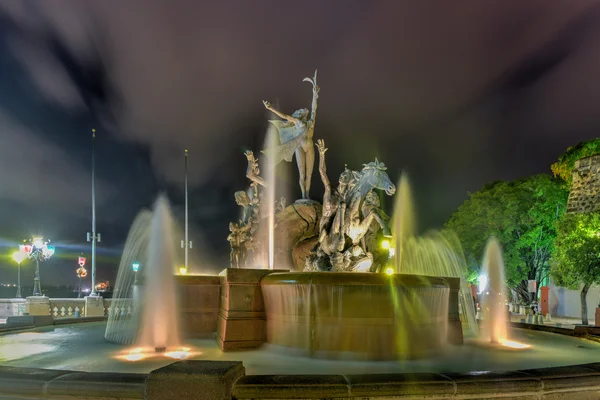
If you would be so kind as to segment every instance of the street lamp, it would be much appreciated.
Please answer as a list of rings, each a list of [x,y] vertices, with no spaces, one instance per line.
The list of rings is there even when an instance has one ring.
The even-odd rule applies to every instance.
[[[188,231],[188,151],[186,148],[185,153],[184,176],[185,208],[185,217],[184,240],[181,241],[181,246],[184,250],[184,266],[187,271],[188,265],[188,250],[192,248],[192,241],[189,240]]]
[[[132,265],[132,270],[133,270],[135,274],[135,278],[134,285],[137,285],[137,274],[139,270],[140,266],[139,262],[133,262]]]
[[[13,259],[18,265],[18,285],[17,289],[16,298],[22,298],[21,289],[21,263],[29,256],[22,250],[19,251],[14,253],[13,254]]]
[[[91,243],[91,269],[92,291],[89,296],[98,296],[96,289],[96,244],[101,242],[101,234],[96,231],[96,212],[95,189],[95,134],[96,130],[92,128],[92,223],[91,232],[87,232],[87,241]]]
[[[44,241],[43,237],[39,236],[31,238],[31,244],[25,244],[20,247],[22,251],[26,254],[28,258],[36,261],[36,268],[34,282],[33,296],[42,296],[40,277],[39,263],[46,261],[54,255],[56,247],[47,245],[51,241]]]

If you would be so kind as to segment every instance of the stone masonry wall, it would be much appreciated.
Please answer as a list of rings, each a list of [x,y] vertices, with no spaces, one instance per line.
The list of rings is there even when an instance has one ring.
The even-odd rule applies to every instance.
[[[577,161],[574,166],[572,178],[572,184],[567,205],[567,212],[583,213],[596,211],[600,211],[600,155],[584,158]]]

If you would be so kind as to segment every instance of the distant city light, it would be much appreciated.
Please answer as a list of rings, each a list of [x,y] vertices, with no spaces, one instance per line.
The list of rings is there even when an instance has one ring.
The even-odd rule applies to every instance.
[[[134,272],[138,272],[139,268],[140,268],[140,264],[138,262],[134,262],[133,264],[132,262],[132,269]]]

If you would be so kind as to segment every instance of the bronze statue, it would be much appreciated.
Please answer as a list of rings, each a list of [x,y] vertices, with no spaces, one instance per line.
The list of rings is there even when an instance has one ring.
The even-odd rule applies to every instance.
[[[229,228],[231,233],[228,235],[227,239],[230,243],[231,247],[230,258],[230,266],[233,268],[240,268],[245,267],[249,248],[248,244],[251,239],[249,234],[251,225],[247,224],[244,225],[241,221],[238,223],[230,223]]]
[[[269,149],[262,151],[267,155],[275,158],[274,163],[278,164],[283,160],[290,162],[295,153],[299,174],[299,182],[302,194],[302,199],[309,199],[309,194],[315,157],[313,145],[313,138],[316,115],[319,87],[317,84],[317,72],[316,70],[313,78],[304,78],[304,81],[310,82],[313,86],[312,110],[309,118],[309,111],[305,108],[297,110],[290,116],[274,109],[268,101],[263,101],[265,108],[277,115],[284,120],[274,120],[268,121],[276,127],[279,133],[280,145],[271,151]]]
[[[230,233],[227,239],[230,243],[231,247],[230,261],[233,268],[240,268],[246,265],[247,256],[249,252],[255,250],[258,246],[258,240],[255,234],[258,230],[260,219],[260,198],[259,185],[262,181],[259,176],[260,172],[257,161],[251,151],[247,151],[245,154],[248,160],[247,176],[251,181],[250,188],[246,191],[238,191],[234,193],[236,204],[242,207],[242,216],[238,223],[230,223]]]
[[[373,257],[367,250],[363,238],[375,221],[386,236],[390,235],[389,228],[385,220],[386,216],[380,209],[379,199],[373,189],[383,190],[389,195],[394,195],[396,188],[387,175],[385,165],[377,160],[364,165],[363,169],[359,172],[346,170],[341,174],[337,190],[333,191],[326,172],[325,157],[326,148],[323,140],[318,140],[316,145],[319,151],[319,170],[325,189],[323,201],[323,212],[320,224],[320,233],[318,242],[311,257],[307,258],[306,270],[334,270],[338,271],[351,270],[370,267]],[[322,258],[328,256],[330,262],[324,262]]]

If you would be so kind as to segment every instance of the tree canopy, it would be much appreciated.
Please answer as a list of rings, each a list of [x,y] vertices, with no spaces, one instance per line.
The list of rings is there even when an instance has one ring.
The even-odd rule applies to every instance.
[[[538,283],[548,276],[550,259],[554,249],[553,244],[556,233],[555,222],[565,211],[568,192],[562,182],[547,175],[538,175],[512,182],[498,181],[487,185],[479,191],[472,194],[453,214],[445,226],[457,234],[465,251],[473,277],[478,269],[487,240],[492,236],[497,237],[504,249],[507,285],[514,289],[522,300],[528,300],[527,279],[536,280]]]
[[[582,311],[583,324],[587,324],[587,310],[586,295],[591,285],[600,283],[600,213],[594,212],[592,213],[574,213],[566,214],[557,225],[557,234],[554,245],[556,249],[552,264],[552,275],[558,285],[565,286],[570,289],[581,289]]]
[[[575,162],[580,159],[600,154],[600,137],[589,141],[581,142],[574,146],[568,148],[566,152],[559,157],[558,161],[551,165],[551,169],[555,177],[561,178],[570,186],[572,179],[572,172]]]

